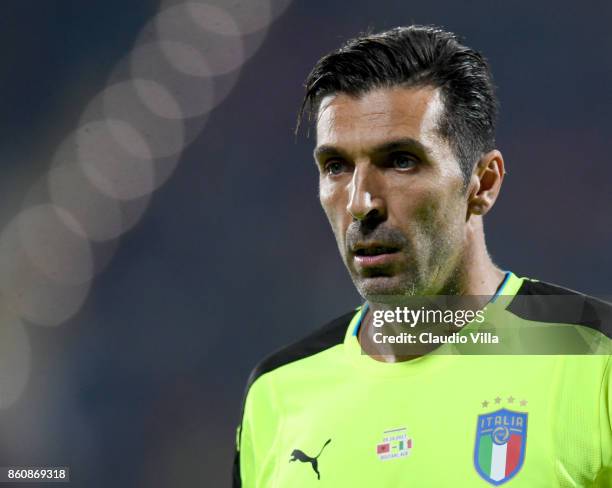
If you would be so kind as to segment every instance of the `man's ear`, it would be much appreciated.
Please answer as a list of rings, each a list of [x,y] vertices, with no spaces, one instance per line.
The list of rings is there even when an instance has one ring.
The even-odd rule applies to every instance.
[[[485,215],[493,206],[499,194],[505,173],[504,161],[501,152],[497,150],[493,150],[483,154],[475,166],[470,180],[468,192],[468,198],[467,219],[471,215]]]

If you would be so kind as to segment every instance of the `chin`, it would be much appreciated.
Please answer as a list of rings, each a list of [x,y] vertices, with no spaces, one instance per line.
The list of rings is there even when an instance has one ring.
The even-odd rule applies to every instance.
[[[374,303],[387,303],[392,304],[405,297],[415,295],[416,288],[413,280],[409,280],[401,279],[397,276],[382,276],[378,277],[358,277],[353,280],[357,289],[362,297],[368,301]]]

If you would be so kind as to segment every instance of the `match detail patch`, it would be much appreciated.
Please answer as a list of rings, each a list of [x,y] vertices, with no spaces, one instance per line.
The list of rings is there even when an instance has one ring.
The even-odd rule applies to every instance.
[[[408,456],[413,446],[413,440],[407,436],[407,430],[405,427],[384,431],[382,441],[376,445],[376,453],[380,460],[386,460],[399,458]]]

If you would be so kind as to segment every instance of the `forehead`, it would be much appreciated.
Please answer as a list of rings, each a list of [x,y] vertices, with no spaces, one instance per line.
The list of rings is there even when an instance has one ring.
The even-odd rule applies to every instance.
[[[442,142],[437,133],[438,122],[444,109],[439,90],[432,87],[394,87],[373,90],[356,97],[341,93],[328,96],[321,101],[317,123],[317,145],[331,145],[350,150],[366,149],[377,145],[384,141],[402,138],[413,138],[426,147],[438,145]]]

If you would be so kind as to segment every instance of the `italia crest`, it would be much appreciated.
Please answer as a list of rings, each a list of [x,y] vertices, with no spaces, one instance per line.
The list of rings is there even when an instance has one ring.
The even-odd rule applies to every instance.
[[[518,473],[523,465],[526,448],[527,426],[527,413],[509,410],[504,408],[492,412],[479,415],[477,421],[477,425],[474,454],[474,462],[476,470],[483,479],[493,485],[498,486],[508,481]]]

